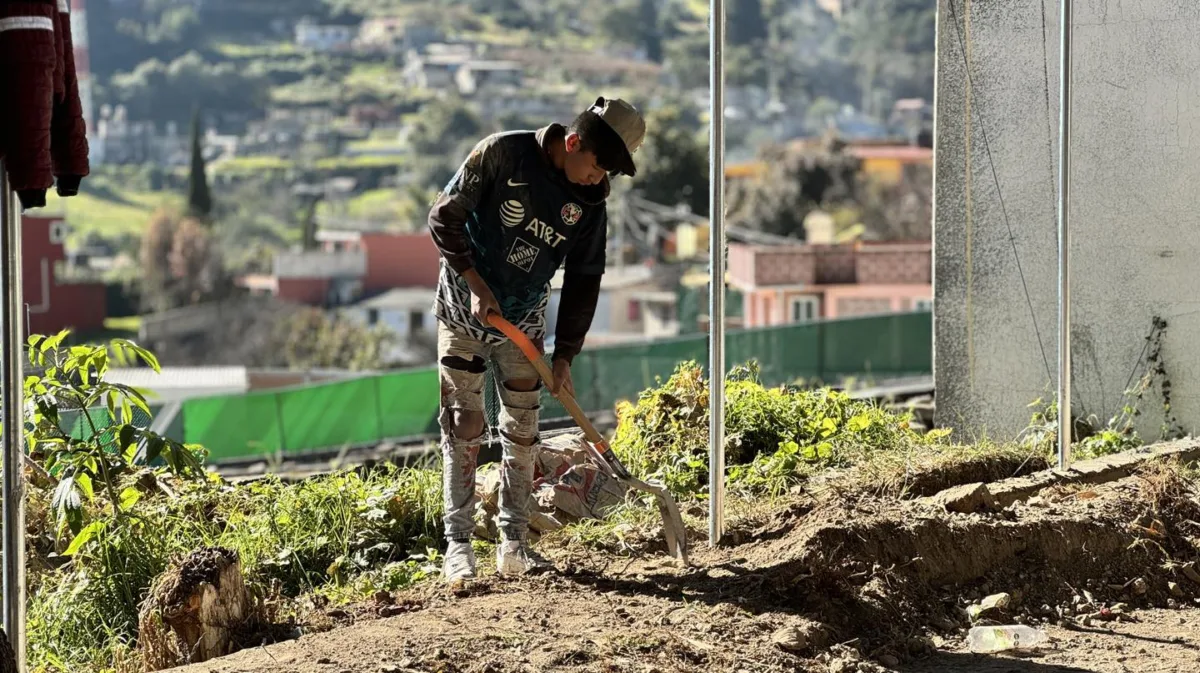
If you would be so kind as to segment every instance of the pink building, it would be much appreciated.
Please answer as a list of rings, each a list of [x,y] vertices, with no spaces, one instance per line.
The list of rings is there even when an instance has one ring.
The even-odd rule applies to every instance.
[[[932,309],[931,242],[907,243],[799,244],[792,246],[759,246],[729,243],[728,284],[743,293],[744,327],[762,327],[837,318]]]
[[[271,274],[243,276],[239,283],[253,292],[273,295],[284,300],[312,305],[340,305],[354,302],[363,295],[377,294],[390,289],[415,287],[432,288],[437,284],[440,256],[432,239],[427,231],[411,234],[326,230],[317,233],[318,249],[304,252],[283,252],[276,254]]]

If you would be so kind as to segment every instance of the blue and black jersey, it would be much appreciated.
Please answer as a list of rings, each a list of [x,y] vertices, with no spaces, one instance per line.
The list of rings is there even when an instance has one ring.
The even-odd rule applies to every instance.
[[[551,162],[546,148],[563,138],[566,130],[557,124],[537,131],[516,131],[492,135],[478,143],[438,198],[430,215],[431,232],[444,256],[435,309],[437,317],[452,329],[495,344],[504,339],[500,333],[479,323],[470,312],[470,293],[460,273],[474,267],[495,295],[505,317],[533,339],[545,336],[545,312],[549,297],[551,279],[561,267],[570,275],[595,277],[596,290],[605,265],[608,181],[592,186],[573,185]],[[589,325],[594,308],[594,302],[585,308]]]

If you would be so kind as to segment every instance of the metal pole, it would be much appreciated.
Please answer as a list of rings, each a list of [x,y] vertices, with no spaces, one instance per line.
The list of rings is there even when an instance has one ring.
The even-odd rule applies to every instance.
[[[24,672],[26,665],[25,630],[26,591],[25,570],[25,522],[22,401],[23,393],[23,300],[21,276],[21,207],[10,184],[6,168],[0,160],[0,285],[0,295],[3,299],[0,321],[3,331],[3,349],[0,353],[0,411],[3,483],[3,618],[4,628],[16,657],[17,671]]]
[[[725,17],[724,0],[710,0],[710,82],[711,94],[710,117],[710,233],[709,237],[711,278],[709,322],[710,344],[710,466],[709,536],[711,545],[717,545],[723,536],[724,524],[725,457],[724,452],[725,430],[724,405],[725,355],[725,309],[724,305],[725,283],[724,142],[724,69]]]
[[[1059,366],[1058,397],[1059,438],[1058,449],[1058,469],[1068,469],[1071,459],[1072,413],[1071,396],[1071,332],[1069,254],[1069,206],[1071,83],[1071,10],[1072,0],[1061,0],[1060,33],[1059,165],[1057,214],[1059,241],[1059,279],[1058,323],[1059,337],[1058,362]]]

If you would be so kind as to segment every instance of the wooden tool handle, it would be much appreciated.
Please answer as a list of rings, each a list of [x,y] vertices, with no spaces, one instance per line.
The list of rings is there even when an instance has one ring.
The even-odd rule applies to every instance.
[[[496,313],[488,313],[488,322],[494,327],[499,330],[516,345],[530,361],[547,387],[553,389],[553,373],[544,360],[543,355],[528,337],[508,321]],[[556,396],[583,431],[588,441],[607,450],[607,444],[602,435],[598,432],[579,406],[574,397],[565,390],[561,390]]]

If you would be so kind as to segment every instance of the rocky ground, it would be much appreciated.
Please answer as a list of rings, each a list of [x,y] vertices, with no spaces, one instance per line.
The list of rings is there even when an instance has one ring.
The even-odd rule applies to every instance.
[[[860,494],[797,495],[761,514],[737,521],[726,547],[695,549],[692,568],[678,568],[663,556],[622,557],[575,544],[545,544],[559,571],[519,580],[482,579],[458,597],[431,583],[348,610],[325,611],[339,628],[290,641],[248,649],[223,659],[178,670],[190,673],[348,673],[552,671],[831,671],[991,672],[1038,673],[1085,671],[1200,671],[1200,574],[1192,567],[1200,537],[1200,507],[1189,477],[1178,467],[1152,465],[1114,483],[1049,487],[1006,507],[975,513],[952,513],[930,499],[899,499]],[[968,654],[963,643],[973,618],[979,623],[1024,623],[1048,630],[1051,645],[1027,656]]]

